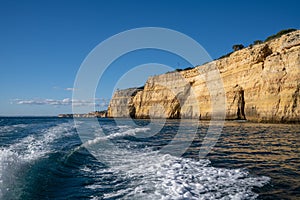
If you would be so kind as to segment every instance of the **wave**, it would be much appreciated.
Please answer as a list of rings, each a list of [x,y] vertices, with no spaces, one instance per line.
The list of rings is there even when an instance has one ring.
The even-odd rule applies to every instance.
[[[90,166],[85,166],[81,169],[84,173],[89,174],[96,180],[93,184],[87,185],[86,188],[95,191],[108,187],[104,177],[111,176],[118,176],[116,181],[108,183],[113,189],[100,196],[91,196],[90,199],[184,199],[255,199],[258,195],[252,191],[253,187],[261,187],[269,182],[270,178],[265,176],[255,177],[251,175],[244,169],[234,169],[218,168],[211,166],[209,160],[200,160],[198,161],[186,158],[175,157],[167,154],[161,154],[157,151],[150,149],[136,151],[118,148],[108,149],[102,149],[96,152],[101,154],[94,156],[100,159],[101,162],[105,161],[108,167],[105,169],[95,170]],[[136,130],[132,128],[131,132],[124,132],[121,136],[134,134]],[[117,132],[114,136],[119,136]]]
[[[20,128],[24,128],[28,127],[28,124],[18,124],[14,125],[8,125],[0,126],[0,133],[3,133],[12,132]]]
[[[75,148],[64,158],[65,162],[69,161],[68,160],[74,153],[83,148],[86,148],[90,150],[91,146],[92,146],[101,142],[104,142],[109,140],[112,139],[120,138],[128,136],[134,136],[138,133],[141,132],[145,132],[150,130],[150,128],[136,128],[127,130],[124,129],[128,128],[127,129],[130,127],[128,126],[117,126],[117,129],[113,126],[106,126],[105,129],[107,130],[119,130],[118,132],[112,133],[106,136],[103,136],[103,134],[102,130],[97,129],[99,127],[93,127],[97,130],[94,130],[94,135],[96,135],[96,137],[93,139],[88,140],[86,141],[81,145]],[[99,136],[98,137],[97,135],[101,135]],[[106,143],[109,144],[111,143]]]
[[[55,151],[51,147],[51,143],[57,139],[71,133],[69,133],[74,126],[70,123],[63,123],[52,127],[41,130],[39,134],[33,134],[21,139],[15,143],[7,147],[0,148],[0,200],[7,193],[11,190],[16,189],[17,182],[15,181],[19,180],[20,174],[23,166],[28,165],[32,162],[38,159],[47,155],[52,151]],[[14,125],[11,127],[21,127],[25,128],[27,126],[21,125]]]
[[[81,170],[85,175],[95,179],[92,183],[84,187],[92,191],[91,193],[97,194],[99,190],[102,195],[91,195],[89,199],[123,199],[127,200],[142,199],[222,199],[255,199],[258,195],[252,191],[253,187],[261,187],[270,181],[270,177],[261,176],[257,177],[251,175],[244,169],[233,169],[219,168],[211,166],[210,161],[203,159],[197,161],[192,159],[177,157],[166,154],[162,154],[150,148],[136,150],[128,148],[119,148],[116,144],[114,145],[98,145],[96,149],[90,149],[91,146],[101,143],[106,144],[107,140],[130,136],[134,136],[140,132],[146,132],[150,130],[149,128],[133,128],[126,126],[120,127],[118,131],[106,136],[100,136],[87,141],[73,151],[69,156],[74,152],[81,148],[85,147],[97,158],[100,163],[105,164],[105,168],[98,168],[90,164],[82,166]],[[111,130],[118,130],[111,127],[105,127]],[[97,134],[97,127],[93,132]]]
[[[102,137],[96,137],[95,139],[91,140],[89,140],[82,145],[83,147],[87,147],[91,145],[96,144],[101,141],[109,140],[110,139],[114,139],[127,136],[134,136],[139,132],[145,132],[150,130],[150,128],[133,128],[135,129],[131,129],[121,132],[112,133],[112,134]]]
[[[176,157],[166,154],[162,154],[151,148],[136,149],[128,148],[122,148],[113,142],[111,146],[99,145],[96,144],[106,144],[108,140],[121,139],[128,136],[135,136],[140,133],[148,132],[150,128],[133,128],[129,126],[114,126],[108,125],[103,128],[108,129],[109,135],[104,135],[97,127],[85,130],[96,138],[88,140],[71,151],[67,158],[81,148],[86,148],[89,150],[93,146],[101,147],[95,151],[90,151],[99,160],[96,162],[83,162],[79,175],[81,177],[90,178],[93,180],[88,179],[84,183],[90,199],[183,199],[255,199],[258,195],[252,191],[253,187],[262,187],[271,179],[264,176],[259,177],[250,175],[245,169],[234,169],[218,168],[211,166],[210,161],[206,159],[196,161],[192,159]],[[0,199],[21,199],[16,195],[21,194],[23,186],[20,177],[25,177],[20,173],[26,173],[26,169],[39,159],[47,157],[52,152],[57,151],[56,142],[71,134],[74,134],[74,127],[73,123],[63,123],[52,127],[43,129],[37,133],[32,134],[18,140],[13,144],[6,147],[0,147]],[[76,125],[85,127],[84,123]],[[21,192],[16,192],[17,187]]]

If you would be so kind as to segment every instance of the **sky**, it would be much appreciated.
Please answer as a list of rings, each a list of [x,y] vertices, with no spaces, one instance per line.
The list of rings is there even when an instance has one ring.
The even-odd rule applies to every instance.
[[[298,0],[273,1],[261,1],[257,0],[249,1],[200,1],[194,0],[179,1],[155,0],[147,1],[119,0],[101,1],[87,0],[50,0],[39,1],[25,0],[0,0],[0,116],[54,116],[60,113],[72,113],[71,102],[76,106],[89,105],[94,106],[95,101],[97,110],[105,109],[115,89],[137,86],[143,86],[148,76],[166,72],[173,68],[184,68],[189,67],[189,63],[172,53],[148,49],[128,53],[115,60],[101,78],[95,93],[95,99],[77,100],[72,98],[72,93],[81,88],[74,88],[74,82],[79,69],[83,62],[89,54],[97,45],[118,33],[132,29],[146,27],[159,27],[171,29],[182,33],[194,39],[205,49],[213,60],[231,51],[232,45],[241,43],[246,46],[259,39],[263,40],[270,35],[274,34],[283,29],[292,28],[299,29],[300,20],[299,9],[300,4]],[[167,67],[163,67],[159,65],[145,65],[143,76],[133,74],[136,78],[124,79],[124,75],[134,67],[146,63],[161,63]]]

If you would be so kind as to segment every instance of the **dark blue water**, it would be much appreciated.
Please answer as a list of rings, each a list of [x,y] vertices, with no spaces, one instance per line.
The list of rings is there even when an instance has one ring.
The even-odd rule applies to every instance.
[[[92,119],[78,119],[75,126],[73,119],[61,118],[2,118],[0,120],[0,199],[127,199],[295,199],[300,199],[300,125],[268,124],[260,124],[233,122],[226,122],[220,138],[215,146],[205,159],[199,159],[199,150],[203,139],[209,127],[209,122],[199,122],[196,135],[190,146],[182,156],[178,157],[171,154],[164,154],[161,150],[175,140],[184,141],[185,137],[175,138],[180,128],[187,133],[195,127],[195,122],[172,120],[168,121],[162,126],[162,122],[157,122],[157,127],[163,127],[156,135],[149,135],[153,126],[148,127],[149,121],[140,119],[135,122],[139,127],[134,126],[127,120],[118,120],[117,124],[111,119],[99,119],[99,125],[95,125]],[[148,137],[142,137],[137,134],[143,134]]]

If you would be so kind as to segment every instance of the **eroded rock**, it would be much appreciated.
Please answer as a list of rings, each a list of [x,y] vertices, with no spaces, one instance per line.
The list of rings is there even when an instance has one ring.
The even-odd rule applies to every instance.
[[[222,106],[226,107],[226,119],[245,119],[253,121],[284,122],[300,122],[300,99],[299,95],[300,81],[300,31],[294,31],[279,38],[234,52],[229,56],[191,69],[178,72],[174,72],[151,77],[147,81],[144,88],[132,93],[125,90],[116,92],[109,105],[108,114],[109,117],[126,117],[149,118],[151,113],[152,117],[181,118],[191,118],[210,119],[212,115],[212,99],[215,101],[217,97],[211,97],[210,92],[207,86],[214,84],[214,79],[210,77],[210,73],[214,65],[219,71],[222,79],[223,85],[216,85],[216,90],[224,87],[226,95],[226,104]]]

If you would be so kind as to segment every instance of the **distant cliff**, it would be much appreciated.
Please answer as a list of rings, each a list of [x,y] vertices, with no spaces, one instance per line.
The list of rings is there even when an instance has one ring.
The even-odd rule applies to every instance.
[[[84,114],[59,114],[58,117],[65,118],[74,118],[72,117],[81,118],[89,118],[94,117],[103,118],[107,117],[107,111],[105,110],[103,111],[97,111]]]
[[[220,72],[226,95],[226,119],[246,119],[251,121],[266,122],[300,122],[300,30],[283,35],[279,38],[234,52],[228,56],[194,68],[177,72],[172,72],[148,78],[144,88],[133,88],[124,90],[120,90],[115,93],[108,108],[108,117],[124,117],[147,118],[151,115],[158,118],[164,116],[168,118],[188,118],[211,119],[211,104],[210,95],[207,85],[203,78],[208,72],[211,65],[215,65]],[[197,101],[185,101],[191,90],[193,92]],[[192,112],[199,108],[199,112]],[[152,106],[160,104],[160,107]]]

